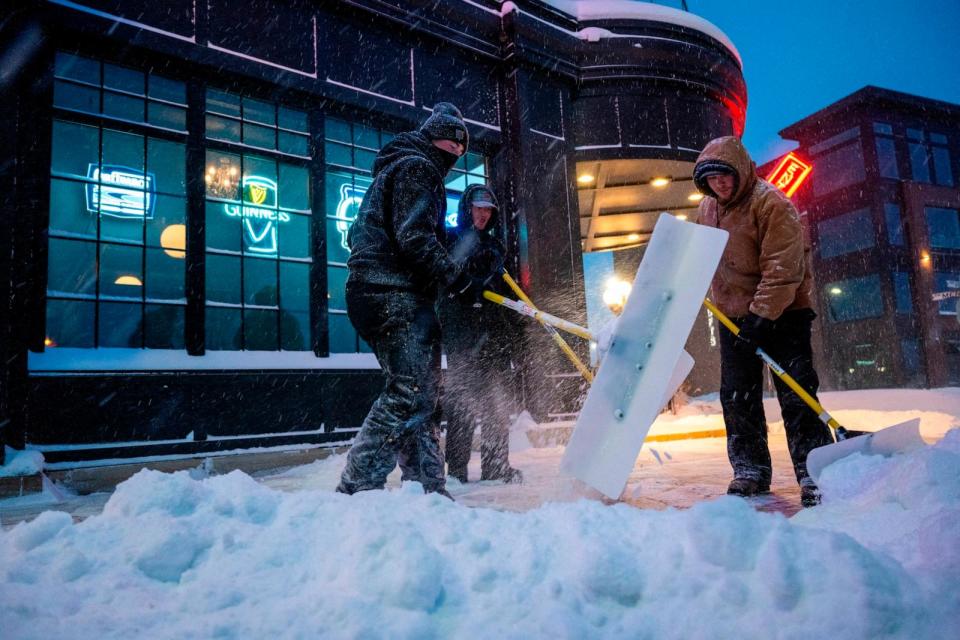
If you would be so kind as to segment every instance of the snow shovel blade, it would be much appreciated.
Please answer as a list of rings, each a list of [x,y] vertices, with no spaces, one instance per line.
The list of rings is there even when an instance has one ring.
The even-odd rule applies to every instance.
[[[891,456],[924,446],[925,444],[919,432],[920,419],[915,419],[873,432],[869,432],[812,450],[807,457],[807,469],[811,477],[819,484],[819,476],[828,465],[844,457],[855,454]]]

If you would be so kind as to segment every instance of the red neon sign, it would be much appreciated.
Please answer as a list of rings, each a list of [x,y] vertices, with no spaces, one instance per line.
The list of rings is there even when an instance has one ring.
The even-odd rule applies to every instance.
[[[766,180],[785,193],[786,197],[791,197],[800,185],[807,177],[812,170],[812,166],[802,161],[791,152],[786,155],[766,179]]]

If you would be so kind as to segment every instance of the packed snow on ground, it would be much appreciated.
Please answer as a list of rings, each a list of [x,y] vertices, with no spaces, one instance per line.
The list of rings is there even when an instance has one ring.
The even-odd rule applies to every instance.
[[[76,524],[68,514],[50,511],[0,534],[0,613],[5,637],[203,638],[298,637],[438,638],[443,637],[556,637],[919,638],[947,637],[960,626],[960,430],[953,428],[936,445],[891,459],[852,456],[827,469],[823,476],[824,504],[793,517],[758,512],[743,500],[725,496],[684,510],[655,511],[588,500],[549,503],[523,512],[470,508],[435,495],[424,496],[417,484],[347,497],[330,491],[340,456],[286,473],[287,482],[300,481],[296,491],[281,491],[238,472],[216,478],[145,471],[119,486],[101,513]],[[302,482],[323,475],[325,482]]]

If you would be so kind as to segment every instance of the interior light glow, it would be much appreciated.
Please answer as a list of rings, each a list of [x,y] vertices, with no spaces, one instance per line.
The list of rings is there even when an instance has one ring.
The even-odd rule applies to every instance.
[[[630,283],[614,276],[607,280],[602,296],[603,301],[612,312],[619,315],[623,308],[632,288]]]
[[[142,281],[138,277],[131,275],[122,275],[115,280],[114,284],[118,285],[129,286],[142,286]]]
[[[173,224],[168,226],[161,232],[160,243],[166,254],[172,258],[185,259],[185,225],[181,224]]]
[[[658,188],[661,188],[666,186],[671,183],[671,179],[666,177],[655,177],[650,182],[651,186]]]
[[[577,179],[578,183],[583,184],[589,184],[594,182],[595,178],[593,175],[587,173],[579,175]]]

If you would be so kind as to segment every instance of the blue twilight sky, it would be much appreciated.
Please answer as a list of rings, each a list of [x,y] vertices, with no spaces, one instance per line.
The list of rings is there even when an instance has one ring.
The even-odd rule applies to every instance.
[[[742,56],[748,92],[748,107],[744,142],[759,165],[794,147],[794,143],[781,140],[777,131],[869,84],[890,89],[960,104],[960,0],[810,0],[806,2],[781,2],[773,0],[687,0],[688,10],[714,23],[730,37]],[[679,8],[680,2],[658,2]]]

